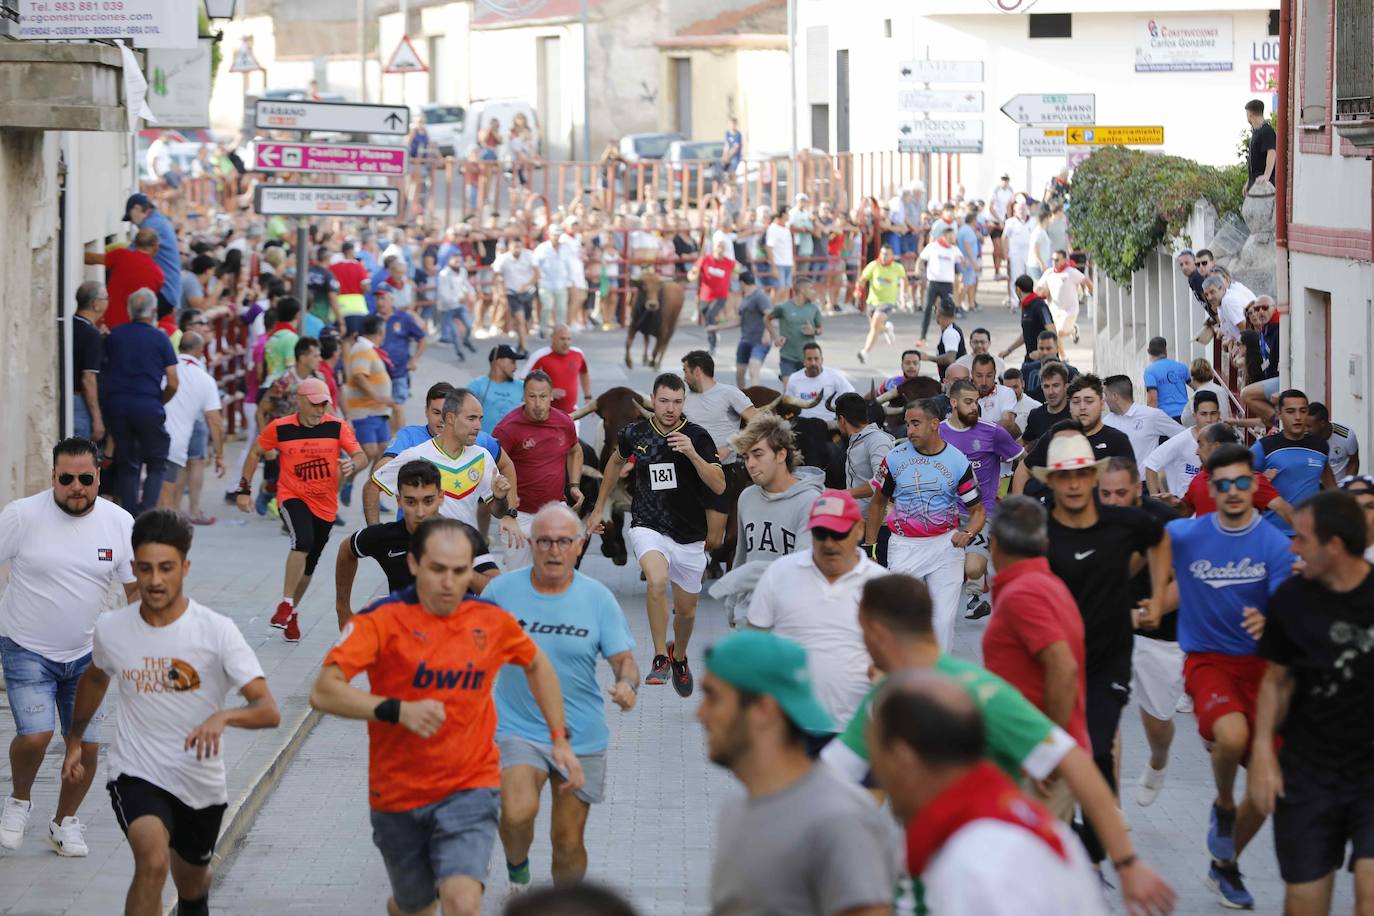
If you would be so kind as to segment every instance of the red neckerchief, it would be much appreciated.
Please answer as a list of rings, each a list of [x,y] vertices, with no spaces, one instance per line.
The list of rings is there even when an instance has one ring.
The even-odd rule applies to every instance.
[[[951,243],[943,236],[936,240],[941,247],[948,248],[952,247]]]
[[[978,764],[944,790],[912,819],[907,828],[907,859],[909,875],[922,875],[931,860],[955,833],[975,820],[992,819],[1019,826],[1039,839],[1061,859],[1067,861],[1067,853],[1055,827],[1055,819],[1039,805],[1022,795],[1015,784],[996,766],[985,761]]]
[[[1057,273],[1061,273],[1068,269],[1070,263],[1066,261],[1064,265],[1058,267],[1054,267],[1053,271]]]
[[[268,336],[270,338],[283,331],[296,332],[296,328],[292,324],[283,322],[278,322],[271,331]]]
[[[1029,308],[1030,303],[1039,298],[1036,294],[1032,292],[1022,297],[1020,301],[1020,306],[1023,311]]]

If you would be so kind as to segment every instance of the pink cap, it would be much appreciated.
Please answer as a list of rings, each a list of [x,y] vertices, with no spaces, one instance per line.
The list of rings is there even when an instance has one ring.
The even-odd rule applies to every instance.
[[[839,533],[848,534],[856,524],[863,521],[863,514],[855,498],[846,491],[833,489],[827,489],[816,499],[811,508],[807,525],[808,529],[822,528]]]
[[[331,399],[329,390],[325,382],[315,378],[308,378],[301,381],[297,387],[297,395],[305,398],[312,404],[322,404],[329,403]]]

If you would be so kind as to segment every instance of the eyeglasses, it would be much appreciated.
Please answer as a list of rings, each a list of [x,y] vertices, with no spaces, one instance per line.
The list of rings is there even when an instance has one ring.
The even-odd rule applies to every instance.
[[[1251,476],[1237,477],[1239,478],[1229,479],[1213,480],[1212,482],[1219,493],[1225,494],[1230,492],[1233,487],[1242,492],[1250,490],[1255,479]]]
[[[557,538],[541,537],[533,539],[534,544],[541,549],[545,550],[549,550],[556,546],[560,550],[567,550],[578,540],[566,537]]]
[[[824,528],[819,527],[811,529],[813,539],[828,541],[840,541],[850,536],[850,532],[839,532]]]
[[[57,476],[58,483],[63,486],[69,486],[75,481],[79,480],[83,486],[90,486],[94,484],[96,478],[94,474],[90,473],[73,474],[69,473],[62,473]]]

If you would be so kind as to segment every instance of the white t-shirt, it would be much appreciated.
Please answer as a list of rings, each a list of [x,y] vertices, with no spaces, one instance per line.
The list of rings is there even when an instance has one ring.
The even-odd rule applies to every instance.
[[[888,222],[894,226],[906,226],[905,204],[900,195],[892,197],[888,204]]]
[[[1153,450],[1144,462],[1144,469],[1153,471],[1164,476],[1164,491],[1181,498],[1186,494],[1189,484],[1202,467],[1194,431],[1191,427],[1172,437]]]
[[[1015,393],[1007,387],[997,383],[990,395],[980,397],[978,402],[981,410],[981,419],[1000,424],[1005,412],[1015,413],[1017,403]]]
[[[996,220],[1003,221],[1008,217],[1012,203],[1015,197],[1015,190],[1009,186],[1004,187],[999,183],[990,192],[988,203],[990,215]]]
[[[1085,275],[1075,267],[1069,266],[1059,272],[1052,268],[1041,275],[1040,282],[1047,290],[1049,301],[1057,307],[1066,311],[1072,311],[1078,308],[1079,288],[1086,279]]]
[[[214,378],[202,367],[197,359],[188,355],[180,355],[177,366],[178,388],[172,399],[164,406],[165,416],[164,427],[170,439],[167,461],[182,467],[186,466],[189,443],[195,422],[207,412],[221,410],[221,401],[218,386]]]
[[[795,641],[807,650],[809,667],[817,700],[830,714],[838,729],[849,722],[870,686],[867,673],[872,660],[865,647],[857,616],[860,593],[866,580],[886,574],[887,570],[865,557],[852,570],[832,584],[815,566],[810,550],[779,557],[768,566],[753,592],[748,611],[748,623]]]
[[[1081,843],[1063,825],[1056,822],[1053,826],[1067,857],[1060,857],[1055,850],[1027,829],[1011,823],[987,818],[970,822],[954,833],[926,866],[921,878],[929,911],[944,916],[1103,916],[1106,912],[1100,884],[1087,859]]]
[[[1199,385],[1191,385],[1188,396],[1188,402],[1183,411],[1180,420],[1185,427],[1191,427],[1194,423],[1193,397],[1200,391],[1209,391],[1217,395],[1222,420],[1229,419],[1232,415],[1229,393],[1218,382],[1209,382]]]
[[[1003,236],[1007,247],[1009,259],[1013,262],[1025,266],[1029,255],[1031,228],[1027,222],[1012,216],[1004,222]]]
[[[587,289],[587,283],[584,251],[580,238],[572,234],[566,233],[559,237],[559,252],[569,283],[573,288],[582,289]]]
[[[1132,445],[1138,467],[1144,467],[1149,456],[1159,446],[1161,438],[1171,438],[1185,429],[1158,408],[1135,402],[1123,415],[1108,411],[1103,416],[1103,424],[1126,434]]]
[[[11,562],[9,582],[0,598],[0,634],[48,660],[61,663],[76,661],[91,652],[95,623],[102,610],[125,602],[121,594],[118,604],[110,600],[111,585],[133,583],[131,542],[133,517],[110,501],[94,497],[93,509],[81,517],[70,516],[56,504],[51,488],[10,503],[0,513],[0,563]]]
[[[733,435],[740,431],[743,412],[753,407],[752,401],[739,389],[727,384],[718,383],[704,393],[686,392],[685,415],[691,421],[704,428],[711,437],[717,449],[728,446]],[[732,463],[737,457],[732,450],[725,463]]]
[[[109,780],[124,775],[140,778],[162,788],[192,808],[199,809],[227,802],[224,738],[218,755],[196,760],[196,749],[185,750],[185,738],[209,717],[224,708],[228,691],[237,691],[264,674],[259,661],[232,620],[191,600],[185,612],[168,626],[154,627],[141,618],[139,602],[103,615],[96,626],[92,664],[111,678],[119,692],[115,730],[106,763]]]
[[[1013,409],[1015,414],[1017,424],[1024,430],[1028,419],[1029,413],[1038,407],[1042,406],[1042,402],[1023,394]]]
[[[1333,475],[1338,482],[1346,475],[1350,457],[1358,455],[1358,443],[1354,431],[1342,425],[1333,423],[1331,435],[1328,440],[1329,452],[1329,460]]]
[[[434,464],[440,473],[442,500],[440,508],[440,516],[456,519],[477,528],[477,506],[493,498],[492,486],[496,471],[496,462],[485,448],[476,445],[466,446],[458,457],[450,456],[440,448],[437,439],[431,439],[403,451],[373,474],[372,479],[389,495],[395,495],[400,468],[411,460],[424,460]]]
[[[958,352],[959,346],[962,339],[962,334],[959,328],[951,322],[941,333],[940,340],[944,348],[944,352]]]
[[[955,365],[959,365],[968,369],[971,375],[973,367],[973,361],[978,355],[970,351],[955,361]],[[988,353],[994,358],[996,378],[1001,379],[1006,367],[1004,360],[999,356],[993,353]]]
[[[533,258],[540,272],[540,285],[550,289],[563,289],[569,285],[565,263],[561,252],[553,240],[545,240],[535,247],[533,254]]]
[[[1052,271],[1053,242],[1047,229],[1037,222],[1031,227],[1028,247],[1027,268],[1034,275],[1040,271],[1047,273]]]
[[[493,270],[500,274],[507,292],[519,292],[533,280],[534,272],[536,266],[531,251],[523,248],[518,256],[509,251],[503,252],[493,262]]]
[[[953,283],[956,267],[961,263],[961,254],[957,246],[951,244],[947,246],[940,244],[937,240],[927,244],[921,252],[919,258],[927,263],[927,279],[931,281]]]
[[[765,232],[765,246],[771,251],[774,265],[782,267],[791,267],[794,263],[794,248],[791,230],[772,221]]]
[[[1221,301],[1218,311],[1222,334],[1226,338],[1235,340],[1240,338],[1241,331],[1238,326],[1245,326],[1245,308],[1256,300],[1256,294],[1237,281],[1232,281]]]
[[[829,407],[826,402],[832,398],[855,390],[843,372],[824,366],[815,378],[806,376],[805,371],[793,372],[789,377],[785,389],[785,394],[809,401],[820,395],[821,399],[815,406],[801,410],[800,417],[812,417],[830,421],[834,421],[833,401]]]

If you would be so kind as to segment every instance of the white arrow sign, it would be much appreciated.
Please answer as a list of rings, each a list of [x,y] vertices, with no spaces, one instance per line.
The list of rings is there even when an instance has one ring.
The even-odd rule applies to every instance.
[[[345,103],[299,102],[265,99],[257,99],[253,118],[255,127],[265,129],[304,131],[330,131],[403,136],[408,133],[410,120],[409,107],[398,105],[370,105]]]
[[[898,77],[901,82],[979,83],[983,82],[983,63],[979,61],[942,61],[913,59],[901,61],[898,68]]]
[[[899,89],[898,94],[898,111],[906,113],[947,112],[982,112],[984,107],[984,96],[982,90],[949,90]]]
[[[900,121],[898,128],[898,146],[900,152],[921,153],[931,152],[942,153],[981,153],[983,149],[983,121],[974,119],[956,120],[928,120]]]
[[[314,186],[259,184],[255,190],[254,209],[261,215],[305,216],[380,217],[393,217],[399,213],[399,195],[392,187]]]
[[[1050,157],[1057,158],[1067,156],[1067,147],[1064,128],[1020,127],[1019,132],[1019,155],[1023,157]]]
[[[1084,94],[1021,94],[1014,97],[1001,107],[1001,111],[1018,124],[1095,124],[1095,94]]]

